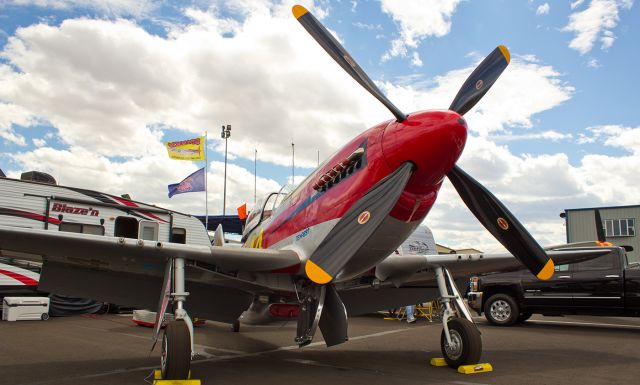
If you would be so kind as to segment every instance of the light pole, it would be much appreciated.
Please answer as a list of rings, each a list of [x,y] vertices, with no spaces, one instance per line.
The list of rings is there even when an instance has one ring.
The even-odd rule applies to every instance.
[[[291,182],[292,186],[294,184],[295,166],[295,151],[294,144],[292,141],[291,146],[292,144],[292,178]]]
[[[221,138],[225,139],[225,158],[224,177],[223,200],[223,218],[226,214],[226,185],[227,163],[227,141],[230,136],[231,126],[232,125],[222,125]]]

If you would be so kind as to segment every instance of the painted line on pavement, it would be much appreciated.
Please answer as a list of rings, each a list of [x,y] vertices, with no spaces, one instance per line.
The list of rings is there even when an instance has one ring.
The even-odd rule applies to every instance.
[[[629,329],[635,329],[640,330],[640,325],[619,324],[601,323],[584,322],[570,321],[558,321],[536,320],[528,320],[527,323],[531,323],[533,324],[537,323],[554,324],[562,324],[575,325],[592,326],[613,327],[617,327]]]
[[[191,361],[191,365],[209,362],[220,361],[241,358],[259,356],[265,354],[273,353],[283,351],[288,351],[296,349],[300,349],[298,345],[291,345],[270,350],[251,353],[234,354],[234,355],[214,357]],[[83,375],[75,377],[71,376],[66,379],[70,381],[95,378],[139,371],[148,370],[153,370],[158,369],[159,365],[148,366],[124,369],[118,369],[105,372]],[[386,335],[398,333],[416,329],[416,327],[410,327],[369,334],[350,338],[349,341],[359,340],[378,337]],[[29,385],[43,385],[53,383],[59,383],[60,379],[54,379],[29,383]],[[305,346],[306,348],[324,345],[324,341],[318,341]],[[141,338],[146,337],[125,333],[116,332],[116,333]],[[210,347],[212,350],[217,348]],[[99,330],[95,328],[93,330]]]
[[[198,344],[194,344],[195,349],[197,354],[199,354],[208,358],[211,357],[220,357],[214,355],[210,353],[205,352],[205,349],[220,351],[220,352],[234,354],[236,355],[241,354],[246,354],[247,352],[229,349],[220,348],[204,345]],[[115,333],[127,336],[134,337],[147,340],[152,340],[147,336],[143,336],[132,334],[119,332],[115,332]]]
[[[258,352],[242,354],[231,356],[227,356],[203,359],[203,360],[192,361],[192,365],[206,362],[226,360],[256,356],[283,351],[287,351],[299,349],[301,348],[297,345],[290,345],[270,350]],[[362,339],[373,338],[382,336],[417,329],[415,328],[403,328],[365,335],[353,337],[349,338],[349,341],[361,340]],[[308,344],[303,348],[307,348],[324,345],[325,341],[319,341]]]

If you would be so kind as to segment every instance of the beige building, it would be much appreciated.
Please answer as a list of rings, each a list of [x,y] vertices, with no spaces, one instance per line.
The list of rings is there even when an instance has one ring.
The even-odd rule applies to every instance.
[[[635,262],[640,261],[640,240],[637,235],[637,219],[640,218],[640,205],[627,206],[599,207],[600,214],[607,241],[619,246],[632,246],[634,250],[627,253],[630,262]],[[591,241],[597,239],[595,223],[595,208],[582,208],[578,209],[569,209],[565,210],[564,216],[566,223],[567,243],[586,241]]]
[[[436,249],[438,254],[480,254],[483,252],[481,251],[473,248],[453,249],[436,243]]]

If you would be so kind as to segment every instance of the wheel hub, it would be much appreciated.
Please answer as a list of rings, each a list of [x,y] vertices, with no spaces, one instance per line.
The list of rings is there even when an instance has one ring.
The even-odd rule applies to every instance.
[[[490,310],[492,317],[498,321],[503,322],[509,319],[511,315],[511,307],[506,301],[502,300],[497,300],[491,304]]]
[[[448,356],[451,360],[455,360],[459,359],[462,354],[463,348],[462,339],[458,331],[449,329],[449,331],[451,342],[450,344],[445,344],[445,350]]]

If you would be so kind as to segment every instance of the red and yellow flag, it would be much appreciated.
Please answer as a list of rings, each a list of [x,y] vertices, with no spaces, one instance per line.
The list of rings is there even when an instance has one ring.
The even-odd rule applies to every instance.
[[[166,142],[165,145],[167,149],[169,157],[172,159],[181,160],[205,160],[205,137],[199,137],[197,138],[173,142]]]

